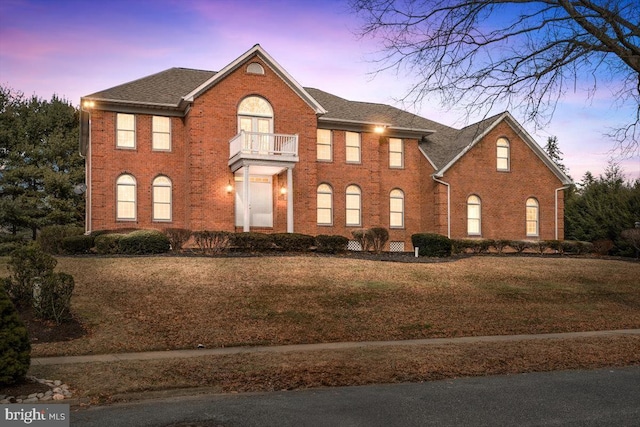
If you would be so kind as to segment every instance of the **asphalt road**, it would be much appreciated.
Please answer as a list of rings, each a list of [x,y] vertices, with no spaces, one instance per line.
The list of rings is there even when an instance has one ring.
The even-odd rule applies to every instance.
[[[170,426],[174,427],[235,426],[507,426],[640,426],[640,366],[589,371],[568,371],[471,378],[411,384],[381,385],[263,393],[214,395],[183,397],[91,408],[71,413],[71,426]]]

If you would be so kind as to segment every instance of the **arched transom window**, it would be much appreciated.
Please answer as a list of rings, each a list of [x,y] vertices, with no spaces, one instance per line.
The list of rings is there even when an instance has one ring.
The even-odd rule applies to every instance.
[[[243,99],[238,108],[238,131],[266,133],[273,133],[273,110],[268,101],[261,97],[257,96],[250,96]]]

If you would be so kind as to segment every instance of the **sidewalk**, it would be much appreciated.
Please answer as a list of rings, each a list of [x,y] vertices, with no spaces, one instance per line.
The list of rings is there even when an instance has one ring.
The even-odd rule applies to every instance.
[[[277,353],[344,349],[370,347],[429,345],[456,344],[463,344],[489,342],[522,341],[533,340],[586,338],[627,335],[640,335],[640,329],[620,330],[537,334],[486,336],[451,338],[440,338],[392,341],[344,342],[275,346],[239,347],[162,351],[74,356],[31,358],[31,366],[75,364],[99,362],[111,362],[137,360],[151,360],[223,355],[249,353]]]

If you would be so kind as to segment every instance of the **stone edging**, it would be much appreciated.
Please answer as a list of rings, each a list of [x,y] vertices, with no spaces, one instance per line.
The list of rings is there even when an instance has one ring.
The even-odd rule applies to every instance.
[[[71,398],[72,394],[67,384],[63,384],[60,380],[51,380],[41,379],[31,376],[27,376],[26,379],[42,384],[46,385],[51,389],[43,393],[34,393],[27,396],[14,396],[0,395],[0,404],[25,403],[36,403],[50,401],[59,401]]]

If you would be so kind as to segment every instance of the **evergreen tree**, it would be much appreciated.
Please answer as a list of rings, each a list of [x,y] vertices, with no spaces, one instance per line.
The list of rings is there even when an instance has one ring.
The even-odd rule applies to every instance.
[[[84,218],[84,197],[73,190],[84,181],[84,162],[78,152],[78,111],[66,101],[54,95],[50,101],[45,101],[35,96],[28,98],[5,87],[0,86],[0,224],[15,233],[21,229],[29,229],[34,240],[39,229],[50,224],[80,224]]]
[[[0,281],[0,386],[5,385],[10,385],[19,381],[25,377],[30,365],[30,351],[31,349],[27,331],[16,310]]]

